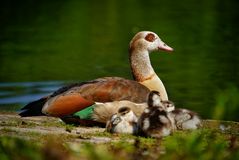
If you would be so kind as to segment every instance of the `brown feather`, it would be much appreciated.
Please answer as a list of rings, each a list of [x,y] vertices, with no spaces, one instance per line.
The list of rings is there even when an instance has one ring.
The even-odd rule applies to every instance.
[[[42,112],[48,115],[59,117],[65,116],[78,111],[86,107],[94,104],[94,102],[84,99],[81,95],[77,94],[69,94],[67,95],[61,95],[54,97],[48,101],[47,101],[42,110]]]
[[[106,77],[104,78],[97,79],[89,83],[80,83],[82,84],[72,86],[67,89],[66,87],[57,94],[57,92],[54,93],[54,96],[51,96],[46,103],[43,108],[43,113],[53,116],[63,116],[68,115],[81,110],[91,105],[95,102],[108,102],[126,100],[131,101],[137,103],[142,103],[147,101],[147,97],[149,93],[149,89],[137,82],[117,77]]]

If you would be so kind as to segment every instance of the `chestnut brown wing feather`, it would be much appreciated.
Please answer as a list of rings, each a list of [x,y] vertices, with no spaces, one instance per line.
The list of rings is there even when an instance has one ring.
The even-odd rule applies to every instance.
[[[150,93],[149,89],[139,83],[135,81],[125,79],[116,77],[108,77],[104,78],[98,79],[94,83],[90,83],[82,85],[73,89],[83,97],[88,100],[96,102],[107,102],[124,100],[128,100],[137,103],[141,103],[146,102],[148,94]]]
[[[108,102],[124,100],[128,100],[137,103],[141,103],[146,102],[149,93],[149,89],[142,85],[134,81],[116,77],[107,77],[103,78],[97,79],[88,83],[83,83],[78,85],[74,85],[70,87],[61,88],[57,95],[57,91],[48,100],[43,108],[43,112],[49,115],[56,116],[62,116],[70,114],[83,109],[91,105],[95,102]]]

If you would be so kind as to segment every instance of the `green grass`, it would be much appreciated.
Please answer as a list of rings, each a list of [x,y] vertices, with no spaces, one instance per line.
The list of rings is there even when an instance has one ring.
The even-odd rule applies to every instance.
[[[97,144],[85,142],[78,143],[74,142],[68,142],[67,139],[52,136],[52,137],[45,138],[39,137],[39,139],[35,138],[30,141],[6,136],[0,137],[0,160],[15,159],[43,159],[51,157],[55,159],[60,159],[63,157],[66,159],[83,159],[114,160],[123,159],[127,160],[134,159],[148,159],[152,160],[161,159],[187,159],[185,160],[198,159],[206,160],[213,159],[239,159],[239,143],[237,135],[221,133],[215,130],[205,129],[200,129],[192,132],[184,131],[177,131],[171,136],[162,139],[158,139],[139,137],[128,135],[109,135],[113,139],[115,138],[119,140],[106,143],[101,143]],[[97,134],[93,135],[97,137]],[[99,134],[98,136],[103,136]]]

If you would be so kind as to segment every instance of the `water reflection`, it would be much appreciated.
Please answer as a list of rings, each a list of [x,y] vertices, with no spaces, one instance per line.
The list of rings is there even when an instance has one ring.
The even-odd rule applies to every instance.
[[[29,82],[9,83],[0,83],[0,105],[4,105],[5,106],[9,105],[8,111],[14,109],[10,107],[13,105],[17,105],[22,106],[30,102],[38,99],[51,93],[55,91],[62,86],[63,86],[64,82],[58,81],[53,81],[49,82]]]

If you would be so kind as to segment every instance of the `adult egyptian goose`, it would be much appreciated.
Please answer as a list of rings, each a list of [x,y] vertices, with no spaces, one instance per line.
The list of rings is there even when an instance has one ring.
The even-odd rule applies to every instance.
[[[103,103],[108,102],[127,100],[134,103],[140,103],[147,102],[147,98],[150,90],[155,90],[159,92],[163,100],[168,100],[167,93],[164,86],[162,82],[155,72],[150,62],[149,53],[153,51],[157,51],[161,50],[170,52],[174,50],[165,44],[155,33],[148,31],[143,31],[136,34],[133,38],[130,43],[129,52],[129,58],[133,76],[135,81],[117,77],[106,77],[97,79],[90,81],[74,84],[61,88],[50,95],[30,103],[21,109],[19,115],[25,117],[23,116],[28,116],[47,115],[61,118],[74,113],[82,110],[99,102]]]

